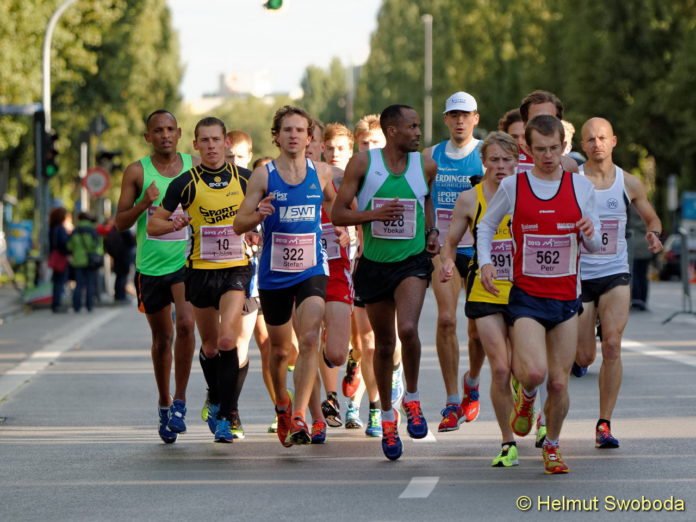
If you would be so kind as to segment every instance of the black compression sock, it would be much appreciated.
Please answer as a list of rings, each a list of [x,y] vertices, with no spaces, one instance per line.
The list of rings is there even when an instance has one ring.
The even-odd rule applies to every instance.
[[[243,366],[239,368],[238,373],[235,390],[232,399],[231,410],[239,410],[238,401],[242,391],[244,384],[249,368],[249,359]]]
[[[239,367],[238,353],[236,348],[231,350],[219,352],[220,360],[218,367],[218,388],[220,395],[220,415],[227,416],[232,409],[233,396],[236,390]]]
[[[220,359],[219,355],[209,358],[204,355],[202,347],[199,352],[199,360],[208,388],[208,399],[211,404],[219,404],[220,400],[219,396],[217,380],[218,365]]]

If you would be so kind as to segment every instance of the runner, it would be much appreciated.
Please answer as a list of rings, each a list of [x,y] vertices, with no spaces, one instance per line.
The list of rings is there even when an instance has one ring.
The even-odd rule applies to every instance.
[[[376,347],[374,364],[382,411],[382,448],[386,457],[394,461],[402,455],[403,447],[397,431],[398,419],[391,403],[393,360],[397,331],[402,343],[402,351],[406,381],[406,392],[402,405],[408,419],[408,432],[412,438],[423,438],[428,434],[427,424],[421,409],[418,385],[421,346],[418,334],[418,321],[432,267],[430,257],[440,250],[429,191],[437,173],[437,166],[431,158],[424,158],[417,151],[421,136],[419,116],[415,110],[405,105],[391,105],[382,112],[380,122],[387,141],[384,149],[375,149],[355,155],[348,164],[331,220],[341,226],[362,224],[364,250],[355,275],[356,288],[364,301],[375,336]],[[358,210],[353,210],[353,199],[358,196]]]
[[[661,244],[662,224],[647,198],[647,192],[640,179],[626,172],[613,163],[612,152],[618,141],[609,122],[602,118],[591,118],[582,126],[582,148],[589,160],[579,168],[582,174],[591,181],[595,189],[598,211],[601,222],[601,250],[593,254],[583,251],[580,260],[582,283],[583,312],[580,316],[578,328],[578,350],[572,372],[578,377],[583,376],[596,356],[595,323],[598,316],[601,326],[602,363],[599,373],[599,419],[596,425],[596,448],[619,448],[619,441],[611,434],[611,419],[622,381],[621,343],[623,332],[628,320],[630,301],[630,274],[626,236],[626,226],[629,203],[633,206],[644,222],[648,231],[646,238],[651,252],[656,253],[663,249]]]
[[[253,229],[260,223],[263,228],[263,244],[259,273],[259,294],[271,341],[271,371],[275,392],[278,421],[278,436],[283,446],[311,443],[310,432],[305,420],[305,414],[317,373],[317,352],[321,323],[324,313],[327,276],[326,254],[321,245],[320,208],[323,200],[330,205],[334,196],[331,183],[332,171],[329,166],[305,158],[305,150],[312,139],[313,120],[303,109],[283,105],[273,117],[272,134],[280,153],[275,160],[253,172],[246,198],[235,220],[235,231],[240,234]],[[294,372],[295,389],[294,406],[286,389],[286,375],[287,361],[292,349],[292,307],[296,307],[296,323],[299,345],[299,354]],[[332,365],[345,362],[337,354],[327,354]]]
[[[547,431],[542,450],[546,473],[555,474],[569,472],[559,452],[559,439],[563,422],[568,410],[568,378],[575,353],[575,345],[566,341],[577,337],[577,314],[580,307],[578,271],[580,241],[593,253],[599,248],[599,221],[596,210],[594,190],[590,181],[561,169],[561,160],[564,143],[564,131],[560,120],[553,116],[541,115],[528,122],[525,131],[526,141],[535,163],[534,169],[503,180],[477,229],[478,257],[483,287],[496,297],[500,292],[493,283],[496,271],[491,258],[492,239],[505,215],[512,214],[513,258],[513,286],[510,291],[508,310],[512,327],[512,369],[521,386],[510,421],[513,432],[520,436],[528,435],[534,423],[534,402],[538,387],[547,379],[548,398],[545,404]]]
[[[520,113],[519,109],[512,109],[505,113],[498,123],[498,130],[506,133],[513,137],[517,143],[519,152],[518,161],[517,172],[527,171],[532,169],[534,165],[532,158],[527,152],[525,140],[525,124]]]
[[[176,152],[181,131],[173,114],[160,108],[146,118],[145,141],[150,144],[152,151],[150,155],[130,164],[124,172],[114,225],[121,231],[127,230],[136,224],[136,270],[135,281],[139,310],[146,315],[152,338],[151,355],[159,396],[158,403],[159,435],[165,443],[175,443],[178,433],[185,433],[186,393],[195,345],[193,309],[185,297],[184,274],[187,231],[183,230],[164,237],[152,237],[145,232],[148,220],[160,204],[169,184],[178,176],[200,162],[198,158]],[[170,377],[173,360],[175,388],[173,399],[170,395]],[[173,324],[171,306],[175,302],[175,318]],[[172,357],[172,342],[175,346]]]
[[[498,296],[493,296],[482,287],[476,257],[472,257],[468,273],[466,314],[469,319],[474,320],[490,365],[492,379],[490,391],[491,399],[502,436],[502,450],[492,462],[493,467],[508,467],[518,465],[518,453],[514,436],[509,423],[513,402],[510,386],[510,354],[508,338],[508,328],[506,324],[508,296],[511,285],[512,240],[509,227],[509,217],[505,215],[493,238],[491,257],[497,272],[493,283],[500,292]],[[472,228],[476,248],[477,226],[486,211],[487,203],[493,196],[504,178],[515,174],[519,152],[515,139],[502,132],[491,132],[481,146],[481,154],[486,173],[482,182],[469,191],[464,191],[457,199],[448,235],[444,242],[440,255],[442,262],[440,277],[444,283],[455,275],[457,246],[468,227]]]
[[[242,168],[247,169],[250,162],[253,156],[253,142],[251,136],[243,130],[231,130],[226,134],[229,140],[230,146],[226,152],[226,161]]]
[[[445,282],[438,277],[433,278],[433,289],[438,308],[436,343],[438,358],[445,386],[446,399],[438,432],[457,431],[462,421],[471,422],[478,417],[480,407],[478,386],[480,371],[486,356],[478,337],[474,320],[468,320],[468,339],[469,371],[463,375],[463,397],[460,402],[458,387],[459,355],[459,344],[457,334],[457,303],[461,289],[466,286],[469,263],[474,253],[472,235],[468,231],[461,240],[457,249],[457,272]],[[434,184],[432,197],[436,218],[436,225],[440,230],[440,242],[445,241],[456,200],[460,194],[472,188],[472,178],[484,176],[480,150],[482,142],[473,137],[473,132],[479,121],[476,99],[468,93],[457,91],[446,100],[443,120],[449,131],[449,139],[423,151],[424,157],[430,157],[437,163],[438,173]],[[433,263],[435,270],[439,271],[442,265],[441,256],[434,256]]]
[[[236,436],[232,433],[232,424],[239,424],[237,399],[240,388],[239,358],[236,343],[239,337],[240,318],[251,277],[251,270],[242,237],[233,233],[232,222],[244,197],[243,190],[246,184],[237,167],[225,161],[225,152],[229,146],[224,123],[217,118],[208,117],[199,121],[195,127],[193,147],[201,153],[202,163],[183,174],[170,184],[161,205],[154,213],[147,226],[149,235],[159,236],[189,227],[191,234],[186,266],[186,296],[193,306],[196,323],[201,340],[200,362],[208,388],[208,410],[207,421],[216,442],[232,442]],[[179,206],[189,214],[170,218]]]

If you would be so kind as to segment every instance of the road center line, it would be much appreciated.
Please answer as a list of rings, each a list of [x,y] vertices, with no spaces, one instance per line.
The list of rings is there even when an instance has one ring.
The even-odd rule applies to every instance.
[[[439,481],[439,477],[413,477],[405,489],[399,497],[400,499],[413,498],[427,498],[433,491]]]

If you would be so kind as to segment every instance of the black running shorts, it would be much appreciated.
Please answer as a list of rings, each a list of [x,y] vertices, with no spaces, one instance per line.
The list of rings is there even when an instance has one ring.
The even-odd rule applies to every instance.
[[[135,285],[139,311],[148,314],[155,314],[171,304],[174,300],[171,288],[173,285],[184,282],[186,270],[183,266],[182,268],[172,273],[160,276],[151,276],[143,274],[139,272],[135,272]]]

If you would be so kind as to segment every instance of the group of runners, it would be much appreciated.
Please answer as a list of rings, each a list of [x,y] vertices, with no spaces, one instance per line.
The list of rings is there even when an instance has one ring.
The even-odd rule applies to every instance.
[[[588,159],[580,168],[567,152],[562,103],[551,92],[534,91],[500,120],[499,129],[480,141],[473,136],[480,119],[476,99],[462,91],[446,99],[443,116],[450,138],[420,153],[420,118],[412,107],[397,104],[360,120],[352,132],[342,124],[324,125],[299,107],[283,106],[275,114],[270,130],[279,155],[258,160],[251,172],[246,168],[252,157],[251,137],[209,116],[195,126],[193,145],[200,158],[176,152],[182,133],[173,114],[161,109],[147,116],[145,137],[153,153],[126,168],[115,222],[120,230],[137,225],[136,285],[139,309],[145,313],[152,333],[152,357],[159,396],[159,436],[169,444],[186,430],[186,391],[195,348],[194,323],[201,341],[199,359],[208,390],[202,415],[218,443],[245,437],[237,405],[249,367],[248,346],[253,334],[261,353],[262,373],[276,416],[270,428],[284,446],[325,442],[327,426],[365,429],[366,436],[381,437],[384,456],[393,461],[403,454],[398,421],[402,411],[409,437],[420,440],[429,434],[417,387],[422,346],[417,326],[429,282],[439,307],[435,342],[446,394],[438,432],[452,431],[480,415],[479,378],[486,357],[491,371],[491,400],[503,443],[491,465],[503,468],[519,464],[515,436],[525,437],[537,425],[536,446],[541,448],[546,473],[567,473],[559,448],[561,428],[569,407],[568,376],[582,376],[596,356],[595,324],[601,323],[601,359],[596,447],[618,448],[610,423],[621,383],[621,338],[630,304],[626,231],[627,213],[631,205],[646,223],[650,251],[660,251],[662,228],[640,180],[613,164],[612,151],[618,141],[608,120],[594,117],[583,124],[581,146]],[[458,300],[465,289],[469,367],[459,381]],[[366,392],[370,411],[364,425],[359,409]],[[337,387],[347,399],[342,419]],[[174,390],[169,383],[174,361]]]

